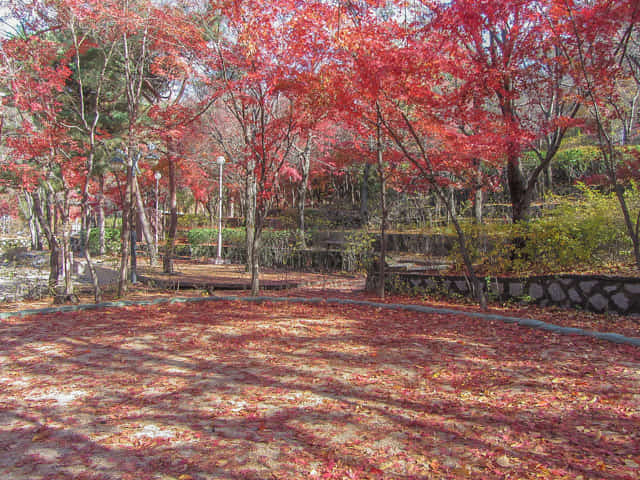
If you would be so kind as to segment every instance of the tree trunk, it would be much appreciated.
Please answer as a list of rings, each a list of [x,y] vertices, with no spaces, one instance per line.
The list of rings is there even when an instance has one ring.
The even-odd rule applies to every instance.
[[[476,224],[480,225],[483,221],[483,193],[482,188],[476,188],[474,195],[474,220]]]
[[[27,218],[29,227],[31,242],[31,249],[37,251],[42,250],[42,245],[40,235],[39,223],[34,211],[33,202],[33,198],[30,193],[25,191],[24,193],[25,201],[27,205],[27,211],[23,213],[25,213],[25,217]]]
[[[174,265],[173,260],[175,248],[175,242],[177,231],[178,218],[177,213],[177,192],[176,188],[177,178],[176,166],[174,158],[169,158],[169,199],[170,221],[169,229],[167,238],[165,255],[163,258],[163,273],[174,273]]]
[[[299,207],[299,224],[300,246],[303,250],[307,248],[305,228],[305,211],[306,193],[305,189],[300,192]]]
[[[549,193],[553,193],[553,175],[551,163],[550,163],[546,166],[545,171],[545,181],[546,191]]]
[[[455,191],[453,187],[448,188],[449,199],[447,203],[447,226],[457,214],[456,207]]]
[[[47,195],[43,197],[47,200],[44,206],[39,192],[33,196],[33,202],[34,212],[43,228],[44,233],[49,249],[49,270],[48,289],[51,296],[55,297],[60,286],[61,274],[61,265],[62,261],[60,244],[51,227],[51,223],[47,220],[53,216],[51,212],[52,207],[48,201],[51,198]]]
[[[366,226],[368,224],[369,216],[369,211],[368,198],[369,188],[368,183],[369,177],[370,165],[367,161],[364,166],[363,173],[360,185],[360,214],[362,226]]]
[[[215,198],[213,195],[209,195],[207,201],[206,208],[209,215],[209,222],[210,228],[211,230],[215,229],[216,222],[215,219]]]
[[[260,231],[254,231],[251,251],[251,263],[250,261],[251,269],[251,296],[258,296],[259,294],[260,283],[259,282],[259,263],[260,241]]]
[[[622,211],[628,233],[632,241],[634,254],[634,258],[636,263],[636,268],[640,271],[640,240],[639,236],[640,224],[640,211],[639,214],[635,225],[634,225],[628,206],[627,202],[624,196],[624,187],[617,182],[614,187],[616,195]]]
[[[310,172],[311,146],[311,134],[309,134],[305,148],[301,155],[302,165],[302,178],[299,187],[299,202],[298,206],[299,212],[299,223],[301,248],[305,249],[307,248],[305,231],[306,227],[305,222],[305,215],[306,197]]]
[[[469,281],[471,285],[471,290],[475,299],[478,301],[482,310],[487,310],[487,302],[486,293],[482,284],[477,278],[469,252],[467,245],[468,243],[467,238],[458,221],[455,212],[451,211],[452,222],[456,231],[464,264],[469,276]]]
[[[531,193],[527,188],[527,184],[522,171],[519,157],[515,154],[511,154],[507,164],[507,180],[509,189],[510,199],[512,207],[512,220],[514,224],[528,219],[529,209],[531,202]]]
[[[134,185],[133,181],[134,175],[133,155],[130,148],[129,153],[129,160],[127,168],[127,177],[125,197],[125,201],[123,207],[122,218],[121,241],[121,252],[119,273],[118,296],[121,297],[127,292],[128,286],[129,261],[132,247],[131,242],[132,217],[133,203],[133,191]]]
[[[102,301],[102,293],[97,274],[92,261],[89,245],[90,229],[90,220],[89,189],[90,177],[88,173],[83,188],[81,207],[81,246],[92,283],[94,294],[94,300],[97,304]],[[101,209],[103,186],[102,181],[100,181],[100,190],[98,198],[98,219],[102,221],[102,241],[104,244],[104,213]],[[93,170],[93,152],[89,152],[87,171],[90,172]]]
[[[99,304],[102,300],[102,290],[100,286],[99,279],[90,253],[89,244],[89,236],[87,232],[83,237],[83,246],[82,246],[87,267],[89,271],[93,289],[94,293],[94,301]],[[83,218],[83,222],[85,221]]]
[[[56,298],[56,303],[64,303],[70,301],[75,301],[72,276],[73,258],[73,253],[70,240],[71,232],[70,222],[69,199],[70,191],[65,191],[63,196],[61,208],[62,224],[62,240],[61,244],[62,250],[64,287],[61,295]]]
[[[247,257],[247,271],[254,272],[253,266],[254,254],[253,250],[256,243],[254,238],[256,231],[257,188],[255,174],[252,164],[249,164],[248,173],[246,181],[246,218],[245,218]]]
[[[382,144],[382,137],[379,112],[378,113],[377,135],[376,148],[378,173],[381,185],[381,191],[380,195],[381,205],[381,225],[380,248],[379,279],[380,278],[378,294],[383,300],[385,296],[386,278],[386,234],[387,214],[386,181],[383,159]]]
[[[483,310],[485,310],[487,305],[485,292],[483,286],[479,281],[476,275],[467,245],[467,238],[458,221],[453,205],[451,205],[446,191],[439,184],[429,156],[423,153],[422,158],[425,162],[426,166],[414,159],[405,143],[393,128],[382,118],[380,119],[384,125],[396,144],[400,147],[409,161],[421,171],[424,178],[428,180],[437,199],[445,205],[453,223],[457,234],[463,259],[469,278],[471,291]],[[407,117],[403,115],[406,124],[412,131],[413,137],[424,152],[422,146],[420,137],[416,134],[410,121]],[[379,109],[377,114],[381,115]]]
[[[474,185],[474,199],[473,203],[474,217],[474,222],[479,225],[482,224],[483,218],[482,214],[483,212],[483,202],[482,179],[481,164],[480,160],[476,159],[474,163],[477,169]]]
[[[155,265],[157,258],[157,252],[155,243],[148,218],[146,214],[143,201],[140,190],[139,183],[135,177],[135,183],[134,187],[137,207],[138,219],[141,226],[143,235],[148,248],[150,264]]]
[[[386,247],[387,243],[386,234],[387,217],[388,215],[386,203],[386,189],[384,177],[382,173],[381,180],[381,213],[382,219],[381,219],[380,252],[379,274],[380,280],[378,295],[384,300],[385,295],[386,273]]]
[[[106,254],[105,225],[106,220],[105,217],[105,213],[104,204],[105,200],[104,193],[104,174],[100,174],[98,179],[99,183],[99,187],[97,207],[97,211],[98,237],[98,253],[101,257]]]

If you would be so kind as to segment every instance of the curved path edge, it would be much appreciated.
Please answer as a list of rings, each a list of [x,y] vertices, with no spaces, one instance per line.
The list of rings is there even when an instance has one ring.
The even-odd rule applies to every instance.
[[[230,296],[207,296],[203,297],[188,297],[160,298],[151,300],[106,302],[93,304],[71,305],[0,313],[0,321],[12,317],[22,317],[31,315],[83,311],[114,307],[119,307],[182,303],[193,303],[205,301],[232,301],[265,302],[308,303],[317,303],[361,306],[428,313],[459,315],[490,321],[500,321],[506,323],[514,323],[527,327],[549,331],[559,334],[585,336],[620,344],[627,344],[640,348],[640,337],[629,337],[616,333],[588,330],[572,327],[565,327],[529,318],[522,318],[452,309],[431,307],[409,304],[391,304],[360,300],[354,300],[337,298],[303,297],[276,297],[264,296],[252,297]]]

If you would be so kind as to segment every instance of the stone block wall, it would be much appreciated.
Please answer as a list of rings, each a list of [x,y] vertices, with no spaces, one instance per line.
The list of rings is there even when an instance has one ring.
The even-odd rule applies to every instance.
[[[623,314],[640,314],[640,278],[605,276],[571,275],[560,275],[556,276],[539,276],[523,278],[507,277],[490,277],[484,280],[483,286],[491,297],[504,301],[511,300],[531,302],[543,306],[552,305],[598,312],[615,312]],[[401,271],[390,271],[387,282],[391,291],[413,291],[438,292],[468,296],[471,288],[465,276],[443,276]],[[369,274],[367,281],[367,288],[375,289],[378,279],[376,275]]]

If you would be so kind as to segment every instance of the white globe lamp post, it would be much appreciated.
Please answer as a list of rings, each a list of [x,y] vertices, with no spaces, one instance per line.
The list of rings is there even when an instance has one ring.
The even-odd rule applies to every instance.
[[[160,172],[156,170],[154,177],[156,181],[155,198],[155,248],[156,254],[158,251],[158,242],[159,220],[159,181],[162,176]]]
[[[216,162],[219,167],[219,204],[218,227],[218,233],[217,256],[215,263],[217,265],[221,265],[225,262],[222,257],[222,200],[223,186],[222,182],[223,178],[223,166],[225,163],[225,158],[222,156],[217,156]]]

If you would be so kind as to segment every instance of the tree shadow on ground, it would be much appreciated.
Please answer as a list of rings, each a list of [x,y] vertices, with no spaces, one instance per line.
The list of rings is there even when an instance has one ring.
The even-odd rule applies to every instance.
[[[2,325],[0,415],[0,471],[12,479],[77,478],[229,478],[372,478],[504,478],[507,474],[518,478],[565,477],[632,478],[640,445],[637,431],[640,353],[633,348],[468,319],[366,308],[231,302],[208,302],[199,304],[138,307],[16,319]]]

